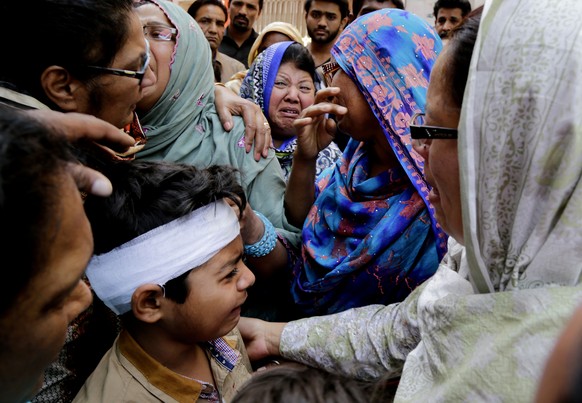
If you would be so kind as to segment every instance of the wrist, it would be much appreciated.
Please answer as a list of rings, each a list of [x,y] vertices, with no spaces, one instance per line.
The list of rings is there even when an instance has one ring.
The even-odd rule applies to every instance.
[[[274,226],[270,222],[265,216],[258,212],[254,211],[255,215],[263,222],[264,228],[263,233],[261,237],[257,242],[250,244],[245,243],[244,248],[244,252],[246,256],[253,257],[262,257],[268,255],[276,246],[277,241],[277,237]]]
[[[270,327],[269,332],[266,339],[267,348],[269,355],[274,356],[280,356],[280,348],[281,336],[286,323],[270,323]]]

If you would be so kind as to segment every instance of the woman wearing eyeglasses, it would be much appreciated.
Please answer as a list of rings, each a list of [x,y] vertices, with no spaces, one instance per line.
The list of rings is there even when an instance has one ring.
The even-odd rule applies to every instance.
[[[214,82],[210,51],[207,41],[199,27],[181,7],[170,2],[152,1],[140,3],[136,9],[141,21],[146,37],[150,42],[152,57],[150,65],[156,79],[153,85],[144,90],[143,98],[138,104],[138,114],[148,137],[148,141],[143,150],[138,153],[137,159],[181,162],[203,167],[215,164],[232,166],[238,169],[251,206],[262,214],[277,230],[277,234],[292,244],[298,244],[298,229],[288,223],[285,217],[283,204],[285,185],[280,168],[273,152],[257,161],[245,149],[245,127],[242,119],[234,119],[231,131],[227,133],[223,128],[214,104]],[[259,229],[244,240],[249,246],[262,239],[264,224],[257,218]]]
[[[582,300],[581,266],[582,234],[578,226],[582,203],[582,161],[579,157],[582,121],[579,111],[582,91],[579,67],[582,55],[578,39],[581,33],[582,3],[575,0],[560,2],[549,20],[540,25],[532,25],[530,18],[557,3],[545,0],[534,3],[526,0],[494,0],[489,2],[479,28],[480,8],[456,30],[432,70],[427,98],[426,121],[417,125],[417,146],[425,157],[428,181],[434,186],[431,196],[447,229],[464,248],[454,241],[435,275],[399,304],[370,306],[323,317],[305,319],[287,324],[268,324],[248,319],[239,323],[251,360],[279,354],[303,363],[360,378],[400,377],[394,402],[472,402],[477,401],[532,402],[538,388],[549,386],[539,382],[547,359],[562,330]],[[554,370],[545,380],[574,388],[576,380]],[[568,401],[549,397],[551,391],[540,391],[537,402]],[[575,357],[569,363],[562,360],[561,365],[572,365],[574,374],[580,360]],[[436,128],[443,137],[430,137]],[[453,134],[459,126],[458,144]]]
[[[339,312],[349,308],[376,303],[386,304],[403,300],[410,292],[433,274],[446,251],[446,237],[436,222],[428,197],[429,188],[424,178],[422,157],[412,148],[408,123],[413,114],[424,110],[429,73],[441,47],[440,40],[426,23],[412,14],[400,9],[364,17],[347,27],[332,50],[336,71],[327,88],[317,93],[315,105],[305,109],[294,125],[298,130],[298,141],[286,195],[286,204],[293,223],[302,226],[302,248],[303,264],[295,270],[292,291],[295,302],[305,314],[316,315]],[[308,185],[314,182],[316,154],[333,140],[334,134],[341,131],[352,138],[335,166],[319,175],[316,187]],[[327,68],[328,78],[335,72]]]

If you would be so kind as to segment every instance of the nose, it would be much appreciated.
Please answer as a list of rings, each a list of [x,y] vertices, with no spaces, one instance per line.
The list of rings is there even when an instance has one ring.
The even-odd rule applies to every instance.
[[[255,281],[255,276],[245,264],[241,262],[241,272],[239,277],[237,281],[237,289],[240,291],[244,291],[253,285]]]
[[[285,98],[286,102],[299,102],[299,92],[298,88],[294,85],[290,85],[288,88]]]
[[[68,307],[67,318],[69,322],[76,318],[79,314],[87,309],[90,305],[92,301],[92,295],[90,290],[87,284],[84,281],[80,280],[76,287],[73,291],[70,298],[70,303],[68,303]]]
[[[447,20],[444,25],[443,28],[444,31],[451,31],[454,27],[455,25],[449,20]]]
[[[152,69],[150,64],[146,70],[145,74],[141,82],[140,88],[143,89],[153,85],[156,81],[156,76]]]

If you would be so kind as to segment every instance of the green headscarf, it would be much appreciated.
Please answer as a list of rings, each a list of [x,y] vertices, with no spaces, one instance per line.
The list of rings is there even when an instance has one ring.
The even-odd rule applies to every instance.
[[[285,184],[282,173],[273,151],[269,151],[269,156],[256,162],[251,153],[247,154],[244,147],[244,125],[241,118],[233,118],[234,127],[229,133],[224,130],[217,114],[214,103],[214,82],[210,47],[198,25],[181,7],[168,1],[159,0],[153,2],[161,8],[177,30],[176,43],[172,60],[170,80],[163,94],[150,111],[139,117],[148,138],[145,148],[137,155],[137,159],[171,161],[191,164],[200,167],[206,167],[214,164],[235,166],[240,172],[242,184],[246,191],[247,197],[252,208],[261,212],[267,217],[283,236],[296,246],[299,242],[299,230],[287,223],[284,212],[284,200]]]

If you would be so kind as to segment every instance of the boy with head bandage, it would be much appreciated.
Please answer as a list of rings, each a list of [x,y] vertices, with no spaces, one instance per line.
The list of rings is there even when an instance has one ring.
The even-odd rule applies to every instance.
[[[103,171],[111,180],[114,188],[113,195],[106,199],[86,199],[85,209],[91,223],[95,240],[95,254],[87,269],[87,277],[97,297],[121,317],[124,329],[76,397],[74,401],[138,401],[142,402],[173,401],[229,401],[252,371],[241,337],[236,327],[248,289],[254,282],[254,276],[242,261],[243,248],[237,212],[245,211],[246,200],[233,169],[225,167],[212,167],[202,170],[183,165],[146,161],[114,164]]]

